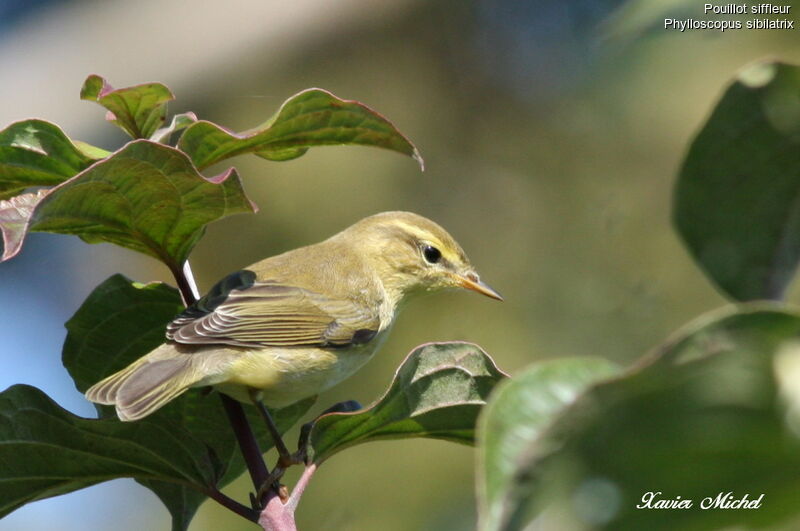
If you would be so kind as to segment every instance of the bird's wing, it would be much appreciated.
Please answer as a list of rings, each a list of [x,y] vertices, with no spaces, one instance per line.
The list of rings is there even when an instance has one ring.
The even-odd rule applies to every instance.
[[[183,344],[226,344],[240,346],[345,346],[367,342],[377,334],[380,324],[378,312],[352,300],[334,299],[306,289],[271,281],[256,281],[254,272],[245,270],[230,275],[221,281],[203,298],[174,319],[167,327],[167,338]]]

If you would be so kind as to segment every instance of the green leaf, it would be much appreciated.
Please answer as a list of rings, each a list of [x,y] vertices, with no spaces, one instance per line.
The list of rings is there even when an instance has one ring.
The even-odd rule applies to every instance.
[[[183,309],[178,292],[172,288],[159,283],[143,285],[132,282],[121,275],[114,275],[96,288],[66,325],[68,332],[63,351],[63,362],[81,392],[106,376],[125,367],[163,342],[166,324]],[[203,449],[195,458],[205,456],[216,463],[216,486],[221,488],[240,475],[246,468],[217,393],[206,395],[201,389],[193,389],[146,418],[130,424],[146,424],[202,441]],[[159,478],[152,479],[137,477],[140,483],[154,491],[171,511],[175,529],[185,529],[204,497],[189,487]],[[280,431],[288,430],[313,405],[314,397],[272,412]],[[245,409],[264,452],[271,448],[271,441],[260,417],[252,406],[246,404]],[[119,425],[113,407],[98,406],[101,417]]]
[[[673,217],[675,224],[691,253],[707,274],[725,293],[738,300],[781,299],[796,270],[800,254],[800,109],[800,68],[780,63],[762,63],[745,69],[725,92],[703,128],[692,143],[681,170],[675,193]]]
[[[146,422],[130,424],[107,420],[95,420],[80,418],[61,408],[41,391],[30,386],[16,385],[0,393],[0,469],[2,473],[0,484],[0,518],[29,502],[62,494],[115,478],[130,477],[159,480],[201,491],[213,485],[218,472],[203,443],[187,433],[169,426]]]
[[[148,83],[119,89],[115,89],[102,77],[95,75],[90,75],[85,81],[80,94],[81,99],[95,102],[106,108],[108,112],[106,119],[117,125],[134,138],[149,138],[165,121],[168,102],[174,99],[172,92],[164,85],[160,83]]]
[[[19,194],[29,187],[58,185],[87,167],[99,158],[98,153],[85,150],[69,139],[59,127],[46,121],[32,119],[13,123],[0,132],[0,199],[7,199]]]
[[[202,120],[186,128],[177,146],[189,155],[197,167],[202,169],[232,156],[251,152],[266,159],[281,161],[296,158],[304,154],[309,147],[325,145],[352,144],[386,148],[411,156],[423,167],[423,161],[415,146],[384,117],[359,102],[339,99],[329,92],[319,89],[308,89],[289,98],[272,118],[259,127],[240,133],[233,133],[213,123]]]
[[[231,170],[219,176],[208,179],[199,174],[185,155],[176,149],[146,140],[132,141],[108,158],[96,164],[50,191],[35,209],[28,225],[28,230],[78,235],[89,243],[109,242],[156,257],[173,270],[179,269],[193,247],[202,235],[206,224],[232,214],[255,211],[254,207],[246,197],[237,174]]]
[[[20,195],[7,200],[0,200],[0,230],[2,234],[4,245],[4,251],[0,261],[7,260],[18,253],[26,233],[28,221],[35,207],[46,194],[46,190],[41,190],[37,192]]]
[[[424,344],[412,351],[399,368],[387,393],[373,405],[360,411],[349,413],[326,413],[316,419],[310,433],[306,450],[308,457],[319,464],[345,448],[373,440],[421,437],[440,439],[472,445],[477,416],[494,386],[506,376],[495,365],[492,359],[477,345],[461,342]]]
[[[73,142],[78,149],[86,156],[92,159],[99,160],[109,156],[113,153],[82,141],[75,140]]]
[[[195,114],[191,112],[179,114],[174,115],[170,124],[163,128],[157,130],[151,135],[150,140],[161,143],[168,143],[171,135],[175,132],[182,130],[194,123],[197,122],[197,118]]]
[[[73,379],[78,390],[82,393],[102,378],[125,367],[131,362],[164,342],[166,324],[184,309],[178,290],[161,283],[155,282],[147,284],[133,282],[122,275],[118,274],[110,277],[94,289],[76,312],[65,324],[67,331],[63,351],[62,361]]]
[[[551,425],[527,441],[516,462],[516,470],[506,485],[505,501],[498,519],[484,519],[482,530],[519,530],[540,514],[549,528],[634,529],[666,530],[772,526],[798,515],[796,499],[800,483],[800,324],[800,315],[780,305],[760,303],[712,314],[691,325],[643,363],[619,377],[593,385],[556,418]],[[759,510],[703,510],[700,505],[731,492],[734,499],[763,497]],[[692,500],[692,508],[668,510],[638,507],[648,493],[655,493],[656,499]]]
[[[521,374],[501,384],[492,396],[479,419],[479,494],[481,529],[499,529],[508,499],[513,494],[510,490],[518,462],[526,450],[552,422],[559,415],[583,392],[591,385],[618,372],[618,367],[612,363],[603,359],[586,357],[561,359],[536,363]]]

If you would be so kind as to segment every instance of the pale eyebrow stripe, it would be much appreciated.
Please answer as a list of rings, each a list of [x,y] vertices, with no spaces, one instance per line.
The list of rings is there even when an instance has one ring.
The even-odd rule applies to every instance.
[[[440,248],[445,247],[444,243],[431,233],[420,228],[398,220],[394,221],[394,225],[406,233],[413,236],[418,240],[423,241],[427,241]]]
[[[453,257],[458,258],[462,258],[457,255],[451,255],[449,250],[445,244],[430,232],[415,226],[411,225],[399,220],[394,220],[391,228],[395,230],[407,241],[413,245],[417,245],[417,241],[426,241],[438,248],[442,253],[442,259],[445,266],[450,267],[454,265]],[[415,240],[409,240],[409,236],[417,239]]]

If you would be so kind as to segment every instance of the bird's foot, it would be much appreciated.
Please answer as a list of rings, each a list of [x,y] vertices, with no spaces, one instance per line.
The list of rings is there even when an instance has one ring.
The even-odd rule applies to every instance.
[[[295,454],[287,455],[280,455],[276,464],[267,478],[257,491],[256,495],[256,499],[261,500],[269,489],[273,489],[284,503],[288,500],[289,494],[287,487],[279,482],[288,467],[305,463],[305,453],[298,450]]]
[[[264,508],[263,500],[265,500],[265,496],[270,489],[272,489],[277,493],[281,500],[284,504],[288,498],[288,489],[279,481],[285,471],[284,469],[275,468],[268,477],[262,484],[257,491],[255,496],[255,500],[258,500],[259,510]]]
[[[256,507],[255,500],[263,500],[266,493],[271,489],[279,496],[282,502],[286,503],[289,496],[287,487],[281,484],[280,480],[288,468],[295,465],[308,464],[308,457],[307,450],[310,433],[315,421],[310,422],[302,426],[297,453],[290,454],[277,433],[271,418],[263,404],[253,394],[253,400],[260,411],[272,433],[276,448],[279,454],[276,464],[267,478],[259,488],[253,500],[254,507],[260,510],[264,507]],[[337,412],[352,412],[362,408],[361,404],[353,400],[338,403],[324,411],[321,415]]]

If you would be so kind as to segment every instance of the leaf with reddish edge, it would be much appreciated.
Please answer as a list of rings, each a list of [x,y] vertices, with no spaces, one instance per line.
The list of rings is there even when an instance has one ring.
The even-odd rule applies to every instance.
[[[114,89],[105,79],[97,75],[89,75],[85,81],[80,94],[81,99],[98,103],[109,111],[106,116],[107,120],[117,125],[134,138],[148,138],[165,122],[168,101],[174,100],[174,96],[168,87],[160,83],[147,83],[118,89]]]
[[[312,146],[350,144],[385,148],[411,156],[424,168],[424,162],[416,147],[385,118],[365,105],[356,101],[340,99],[328,91],[312,87],[289,98],[274,116],[259,127],[240,133],[234,133],[208,121],[202,120],[188,127],[178,143],[178,147],[189,155],[198,168],[202,169],[230,157],[245,153],[253,153],[269,160],[282,161],[300,157]]]
[[[46,194],[46,190],[41,190],[37,192],[20,195],[7,200],[0,200],[0,230],[2,234],[4,245],[4,250],[0,261],[5,261],[18,253],[27,230],[28,221],[36,205]]]
[[[421,345],[412,351],[399,368],[389,389],[383,397],[371,406],[355,412],[326,413],[317,418],[310,429],[304,449],[310,461],[320,463],[345,448],[372,440],[420,437],[440,439],[466,444],[474,444],[476,420],[492,389],[508,376],[497,368],[493,360],[477,345],[464,342],[446,342]]]
[[[246,197],[239,178],[233,169],[212,178],[202,177],[184,154],[177,149],[146,140],[138,140],[129,143],[110,157],[97,163],[49,192],[36,208],[30,218],[27,230],[77,235],[89,243],[112,243],[156,257],[173,270],[179,269],[192,248],[202,235],[206,224],[231,214],[255,211],[255,207]],[[19,249],[18,243],[15,249],[6,253],[5,260],[14,255]]]
[[[192,112],[186,112],[188,113],[177,114],[173,116],[170,125],[157,130],[151,135],[150,140],[161,143],[168,143],[172,134],[173,133],[184,129],[197,121],[196,115]]]
[[[19,194],[30,187],[58,185],[84,169],[103,156],[100,149],[84,143],[72,142],[58,126],[42,120],[31,119],[12,123],[0,132],[0,199],[7,199]]]

